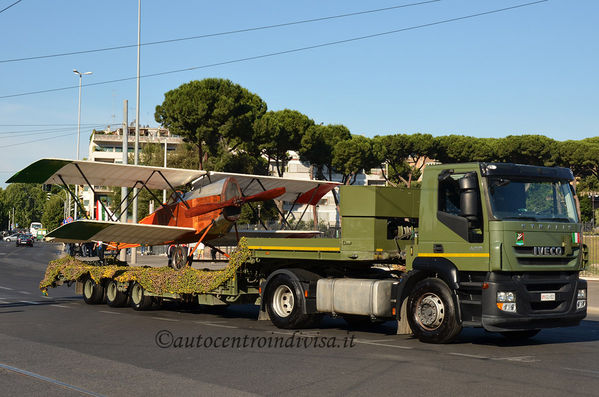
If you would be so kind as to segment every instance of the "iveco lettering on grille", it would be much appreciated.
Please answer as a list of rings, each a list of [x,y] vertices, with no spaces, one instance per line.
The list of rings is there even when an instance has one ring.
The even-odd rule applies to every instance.
[[[533,254],[536,255],[544,255],[561,256],[563,253],[563,248],[561,247],[539,247],[535,246],[534,248],[533,246]]]

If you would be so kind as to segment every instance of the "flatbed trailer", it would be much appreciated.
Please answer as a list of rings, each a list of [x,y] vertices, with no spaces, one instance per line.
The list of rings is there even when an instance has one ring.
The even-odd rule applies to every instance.
[[[261,318],[268,318],[279,328],[315,327],[324,314],[343,317],[351,321],[374,321],[397,320],[408,326],[422,342],[445,343],[454,339],[464,327],[481,327],[489,331],[500,332],[510,339],[532,337],[542,328],[577,325],[586,315],[586,282],[578,277],[588,261],[588,250],[580,241],[581,226],[576,209],[575,194],[570,184],[574,177],[569,169],[506,164],[469,163],[465,164],[430,166],[425,169],[420,189],[388,187],[344,186],[340,188],[340,213],[342,226],[340,238],[243,238],[237,252],[223,270],[196,270],[204,275],[218,278],[224,272],[228,272],[219,285],[166,291],[124,276],[126,269],[105,277],[93,276],[91,271],[80,273],[76,278],[59,276],[46,286],[76,281],[87,303],[129,304],[138,310],[146,309],[154,302],[171,299],[210,305],[252,303],[260,306]],[[184,276],[173,269],[166,269],[173,278]],[[99,273],[106,274],[103,266]]]

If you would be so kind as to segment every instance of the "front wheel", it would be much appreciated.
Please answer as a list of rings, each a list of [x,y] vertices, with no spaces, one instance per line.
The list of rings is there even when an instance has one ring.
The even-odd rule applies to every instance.
[[[311,315],[303,313],[305,306],[305,302],[304,297],[300,290],[289,276],[282,274],[275,277],[269,284],[266,293],[266,308],[272,323],[279,328],[288,329],[306,328],[314,325],[320,320],[320,316],[316,313]]]
[[[456,313],[457,313],[451,290],[443,281],[437,278],[426,278],[416,284],[408,299],[407,312],[409,324],[415,336],[421,341],[427,343],[450,343],[461,331],[462,327],[458,323]]]
[[[188,257],[187,247],[176,246],[172,248],[171,257],[169,262],[169,266],[176,270],[182,269],[187,263]]]

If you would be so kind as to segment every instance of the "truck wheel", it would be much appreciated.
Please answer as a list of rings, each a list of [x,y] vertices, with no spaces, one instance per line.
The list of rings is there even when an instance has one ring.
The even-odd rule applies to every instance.
[[[186,265],[188,257],[187,252],[187,248],[185,247],[177,246],[172,249],[171,255],[171,259],[169,262],[169,266],[176,270],[180,270]]]
[[[317,315],[310,315],[302,313],[305,303],[304,296],[298,290],[289,276],[282,274],[275,277],[269,284],[266,293],[267,298],[266,307],[272,323],[279,328],[288,329],[293,329],[309,327],[315,324],[320,317]]]
[[[426,278],[416,284],[408,299],[407,312],[409,324],[415,336],[421,341],[427,343],[450,343],[461,331],[461,325],[457,323],[456,310],[451,290],[442,280],[435,278]]]
[[[509,331],[501,332],[501,335],[510,341],[523,341],[533,337],[537,335],[540,331],[539,329],[533,329],[533,330],[511,331]]]
[[[85,303],[90,304],[99,304],[103,302],[104,296],[104,287],[101,285],[96,283],[91,277],[87,277],[83,284],[83,296]]]
[[[139,283],[135,282],[130,290],[130,297],[131,305],[134,310],[141,311],[149,309],[152,305],[152,297],[146,296],[143,287]]]
[[[107,304],[112,307],[119,307],[124,306],[127,302],[128,297],[126,293],[117,289],[118,284],[115,280],[111,280],[108,284],[106,288],[106,296]]]

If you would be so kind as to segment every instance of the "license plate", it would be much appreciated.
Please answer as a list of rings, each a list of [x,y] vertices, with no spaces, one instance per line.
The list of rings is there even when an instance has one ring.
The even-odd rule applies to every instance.
[[[555,293],[542,293],[541,296],[541,301],[555,301]]]

